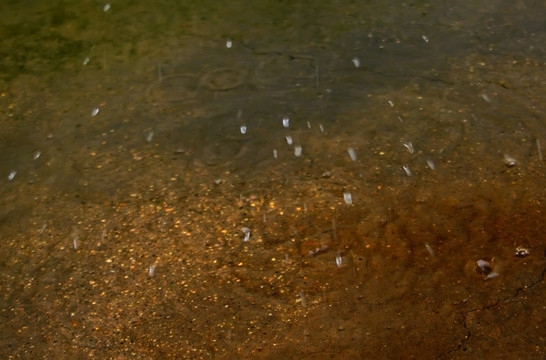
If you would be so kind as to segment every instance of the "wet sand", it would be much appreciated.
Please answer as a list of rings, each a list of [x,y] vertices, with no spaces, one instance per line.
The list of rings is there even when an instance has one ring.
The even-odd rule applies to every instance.
[[[0,99],[2,106],[0,143],[1,309],[0,355],[7,359],[159,359],[163,358],[326,359],[360,358],[447,359],[544,359],[544,278],[546,270],[544,162],[542,148],[546,143],[541,10],[544,5],[520,4],[513,14],[504,1],[490,1],[478,5],[414,4],[287,4],[268,2],[249,9],[235,2],[223,8],[205,1],[201,6],[158,4],[96,6],[69,4],[22,9],[11,3],[0,7],[3,65]]]

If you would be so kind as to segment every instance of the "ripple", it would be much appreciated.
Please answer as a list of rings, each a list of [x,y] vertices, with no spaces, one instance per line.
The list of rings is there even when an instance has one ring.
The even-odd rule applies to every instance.
[[[246,71],[236,68],[231,68],[227,67],[213,70],[207,73],[202,76],[199,82],[199,87],[207,89],[213,91],[226,91],[234,89],[239,87],[243,85],[246,81],[247,75]]]

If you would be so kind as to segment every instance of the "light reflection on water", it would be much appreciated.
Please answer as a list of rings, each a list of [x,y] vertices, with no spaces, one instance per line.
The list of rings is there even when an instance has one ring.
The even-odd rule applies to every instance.
[[[269,4],[267,15],[258,8],[242,16],[237,2],[221,9],[205,4],[203,9],[187,8],[187,17],[161,3],[126,7],[115,2],[105,14],[89,8],[88,19],[66,20],[58,8],[50,10],[50,31],[70,29],[68,36],[93,39],[79,50],[44,44],[21,60],[13,58],[25,52],[16,48],[9,59],[1,98],[8,111],[4,114],[0,171],[5,175],[2,210],[2,317],[7,329],[2,335],[3,353],[17,357],[91,354],[98,357],[151,356],[330,358],[347,357],[433,357],[482,356],[499,350],[480,338],[493,333],[497,344],[517,337],[522,347],[502,351],[516,357],[545,352],[536,342],[545,267],[543,234],[544,168],[540,144],[545,144],[541,37],[533,9],[518,4],[531,20],[505,12],[501,2],[490,1],[478,7],[459,5],[330,5]],[[5,33],[28,44],[33,35],[15,35],[13,24],[3,19]],[[486,261],[498,278],[479,271],[478,260]],[[44,56],[46,48],[55,53],[57,67]],[[529,250],[529,257],[514,256],[518,246]],[[76,11],[67,4],[64,13]],[[32,30],[35,17],[26,26]]]

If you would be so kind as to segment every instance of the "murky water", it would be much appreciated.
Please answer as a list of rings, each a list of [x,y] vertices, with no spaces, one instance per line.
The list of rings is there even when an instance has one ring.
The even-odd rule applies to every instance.
[[[543,148],[546,144],[544,93],[544,5],[540,2],[491,1],[479,2],[287,2],[263,1],[258,4],[202,2],[198,5],[184,2],[7,2],[0,6],[1,93],[0,138],[1,311],[0,352],[2,358],[139,359],[176,358],[414,358],[544,358],[545,198]]]

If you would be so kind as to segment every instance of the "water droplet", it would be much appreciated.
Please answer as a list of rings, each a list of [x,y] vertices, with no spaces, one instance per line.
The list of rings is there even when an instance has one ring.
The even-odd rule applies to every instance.
[[[337,252],[336,257],[336,264],[338,268],[341,268],[343,266],[342,262],[342,258],[339,252],[338,254]]]
[[[486,260],[481,259],[476,262],[476,263],[481,272],[485,274],[489,274],[492,270],[492,268],[490,262]]]
[[[361,64],[360,61],[361,60],[357,57],[353,57],[352,59],[353,65],[356,67],[354,68],[359,68]]]
[[[302,306],[306,307],[305,306],[307,305],[306,300],[306,298],[303,290],[299,292],[298,295],[300,299]]]
[[[148,143],[152,142],[154,136],[154,132],[152,131],[150,131],[146,136],[146,140]]]
[[[435,163],[431,160],[426,160],[427,164],[431,170],[435,170]]]
[[[294,153],[296,157],[300,157],[302,154],[302,147],[300,145],[296,145],[294,149]]]
[[[292,145],[293,144],[293,140],[291,136],[289,134],[288,136],[287,134],[286,139],[288,145]]]
[[[528,256],[530,252],[527,248],[519,247],[515,249],[515,256],[522,258],[526,257]]]
[[[492,279],[498,277],[499,275],[499,273],[494,271],[490,273],[486,276],[486,280]]]
[[[409,142],[404,142],[403,145],[407,149],[410,154],[413,154],[414,152],[414,150],[413,145],[411,141],[407,141]]]
[[[509,167],[512,167],[516,165],[516,160],[511,156],[507,154],[504,154],[504,160],[505,164]]]
[[[352,148],[348,148],[347,150],[348,154],[352,161],[356,161],[357,159],[356,151]]]
[[[350,192],[344,192],[343,194],[344,200],[347,205],[352,205],[353,201],[352,196]]]
[[[432,247],[427,243],[425,243],[425,247],[427,251],[428,251],[431,256],[434,256],[435,254],[435,253]]]
[[[244,242],[248,242],[250,238],[251,232],[250,228],[244,227],[243,226],[242,231],[245,235],[243,240]]]
[[[156,264],[152,264],[149,268],[148,274],[151,278],[152,277],[155,275]]]

